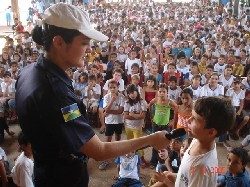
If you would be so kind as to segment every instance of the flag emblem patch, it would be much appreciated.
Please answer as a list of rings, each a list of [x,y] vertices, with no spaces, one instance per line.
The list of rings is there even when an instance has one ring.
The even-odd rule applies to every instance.
[[[67,122],[75,119],[79,117],[80,115],[81,117],[81,114],[78,107],[76,103],[73,104],[68,106],[67,106],[63,108],[61,108],[61,109],[63,116],[65,122]]]

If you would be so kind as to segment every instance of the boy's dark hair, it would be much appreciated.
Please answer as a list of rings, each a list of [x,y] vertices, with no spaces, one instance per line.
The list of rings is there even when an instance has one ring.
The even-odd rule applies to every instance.
[[[205,120],[205,129],[209,129],[212,128],[216,129],[217,132],[216,137],[226,133],[227,131],[231,129],[235,121],[235,110],[231,103],[231,101],[226,99],[222,97],[207,97],[199,99],[195,102],[194,108],[194,111],[199,115]]]
[[[207,58],[208,60],[208,55],[204,54],[202,56],[203,58]]]
[[[191,61],[190,66],[197,66],[198,68],[198,63],[194,61]]]
[[[225,67],[225,69],[229,68],[233,70],[233,66],[231,64],[227,64]]]
[[[249,157],[248,153],[245,149],[238,147],[234,148],[229,152],[237,156],[241,159],[243,167],[244,166],[246,166],[249,161]]]
[[[100,68],[95,64],[93,64],[91,68],[94,68],[98,70]]]
[[[221,54],[220,53],[219,58],[221,58],[225,59],[225,55]]]
[[[96,76],[91,74],[88,76],[88,80],[92,80],[96,81]]]
[[[214,71],[214,66],[210,64],[206,66],[206,69],[213,69]]]
[[[239,56],[235,56],[235,59],[240,60],[241,60],[241,57]]]
[[[93,62],[94,61],[100,61],[100,59],[101,58],[98,57],[94,58]]]
[[[13,60],[10,64],[10,66],[14,65],[18,65],[18,63],[14,61]]]
[[[139,64],[137,63],[133,63],[131,66],[131,68],[136,67],[139,69]]]
[[[112,53],[111,52],[110,57],[112,56],[116,56],[117,58],[117,54],[116,53]]]
[[[174,63],[169,63],[167,66],[168,69],[170,65],[171,66],[175,67],[176,70],[176,64]]]
[[[177,78],[174,76],[170,76],[168,79],[168,81],[175,81],[173,82],[177,83]]]
[[[121,68],[117,68],[113,70],[113,74],[116,73],[116,72],[121,74],[122,75],[124,73],[122,69]]]
[[[30,142],[24,134],[23,132],[20,132],[18,136],[18,141],[19,145],[28,145]]]
[[[197,74],[193,76],[192,79],[193,80],[197,78],[199,78],[201,82],[201,76],[198,74]]]
[[[111,84],[116,84],[118,88],[119,84],[119,82],[114,79],[110,79],[109,81],[108,79],[108,86]]]
[[[141,99],[139,92],[137,88],[134,84],[130,84],[130,86],[129,84],[126,90],[127,94],[133,93],[134,91],[137,92],[137,96],[135,100],[130,99],[130,97],[128,97],[128,99],[127,103],[128,103],[132,106],[140,101]]]
[[[159,85],[159,89],[162,88],[167,89],[167,85],[164,83],[160,83]]]

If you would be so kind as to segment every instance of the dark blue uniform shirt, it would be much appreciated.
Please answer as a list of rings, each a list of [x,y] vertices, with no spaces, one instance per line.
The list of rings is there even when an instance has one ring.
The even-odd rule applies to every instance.
[[[73,154],[79,157],[85,156],[78,150],[95,135],[95,134],[89,125],[86,119],[86,112],[85,107],[81,100],[78,99],[74,93],[71,80],[63,70],[42,56],[40,56],[37,63],[30,65],[23,69],[17,81],[16,88],[16,107],[21,127],[24,133],[29,139],[31,143],[35,164],[41,166],[48,165],[52,165],[58,160],[60,151],[61,152]]]

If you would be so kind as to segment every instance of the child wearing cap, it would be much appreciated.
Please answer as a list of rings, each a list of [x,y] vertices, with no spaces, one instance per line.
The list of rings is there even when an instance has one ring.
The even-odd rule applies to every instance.
[[[239,133],[242,128],[246,125],[249,119],[249,116],[243,108],[244,108],[245,90],[242,90],[241,87],[241,79],[238,77],[236,77],[233,82],[233,87],[228,89],[225,95],[227,97],[231,100],[233,106],[235,107],[236,111],[236,126],[230,132],[230,136],[232,139],[237,140],[239,139]]]

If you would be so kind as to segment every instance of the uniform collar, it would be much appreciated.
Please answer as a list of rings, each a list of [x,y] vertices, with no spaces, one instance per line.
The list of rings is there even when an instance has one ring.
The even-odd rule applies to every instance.
[[[60,68],[55,64],[46,58],[45,59],[44,55],[40,55],[37,62],[37,65],[41,67],[46,71],[47,71],[52,74],[59,78],[60,79],[68,85],[72,85],[72,81],[68,75]]]

